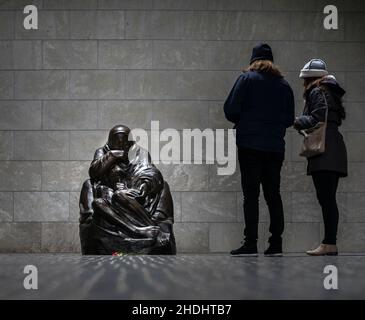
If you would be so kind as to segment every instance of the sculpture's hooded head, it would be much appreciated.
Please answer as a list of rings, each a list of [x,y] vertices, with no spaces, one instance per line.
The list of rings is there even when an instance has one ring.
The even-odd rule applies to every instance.
[[[110,130],[107,144],[110,150],[128,150],[133,143],[133,141],[129,141],[128,138],[130,133],[130,129],[127,126],[123,125],[116,125]]]

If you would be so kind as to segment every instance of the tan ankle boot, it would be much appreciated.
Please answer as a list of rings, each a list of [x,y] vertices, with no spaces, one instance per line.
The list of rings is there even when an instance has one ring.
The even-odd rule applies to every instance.
[[[336,245],[322,244],[320,244],[316,249],[307,251],[306,253],[309,255],[314,256],[333,255],[338,255],[338,250]]]

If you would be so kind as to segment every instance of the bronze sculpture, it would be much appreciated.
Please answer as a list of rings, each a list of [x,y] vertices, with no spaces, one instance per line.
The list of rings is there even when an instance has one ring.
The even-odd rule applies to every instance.
[[[149,153],[141,148],[133,141],[128,140],[130,129],[123,125],[117,125],[110,130],[107,143],[96,151],[89,170],[90,179],[86,180],[83,185],[80,196],[80,235],[82,254],[111,254],[118,252],[125,254],[133,253],[154,254],[176,254],[176,248],[173,230],[173,203],[168,183],[164,180],[160,172],[152,163]]]

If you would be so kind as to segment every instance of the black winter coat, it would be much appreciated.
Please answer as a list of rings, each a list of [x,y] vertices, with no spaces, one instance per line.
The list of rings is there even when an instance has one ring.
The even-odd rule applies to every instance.
[[[324,92],[328,106],[328,121],[326,133],[325,151],[324,154],[308,158],[307,172],[308,176],[317,171],[336,171],[342,178],[348,175],[347,153],[346,148],[342,134],[337,130],[342,123],[343,112],[341,99],[345,92],[334,79],[328,78],[320,82],[319,85],[312,85],[305,93],[305,105],[303,115],[297,118],[295,122],[295,128],[299,130],[311,128],[319,122],[325,122],[326,105],[323,95]]]
[[[235,124],[236,132],[236,142],[237,146],[264,151],[279,152],[283,153],[285,150],[285,143],[284,138],[287,128],[293,126],[295,110],[293,91],[285,79],[268,73],[262,73],[254,71],[249,71],[240,75],[230,93],[224,105],[224,111],[227,119]]]

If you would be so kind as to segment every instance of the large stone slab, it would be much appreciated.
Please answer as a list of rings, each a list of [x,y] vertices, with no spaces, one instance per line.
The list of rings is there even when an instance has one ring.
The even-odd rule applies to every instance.
[[[69,216],[69,194],[66,192],[16,192],[14,196],[14,220],[27,222],[38,221],[67,221]]]
[[[40,190],[41,186],[41,163],[34,161],[0,161],[0,191],[35,191]]]

